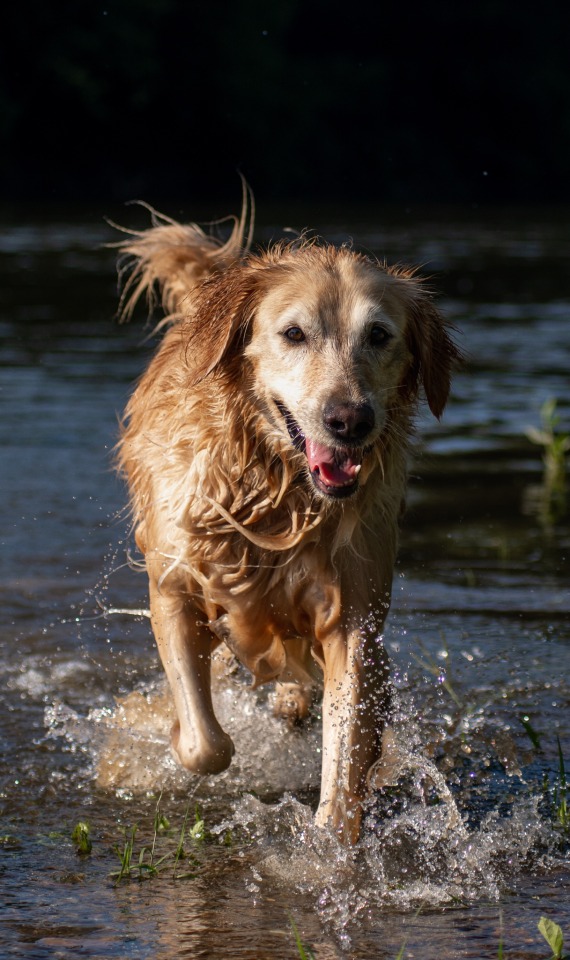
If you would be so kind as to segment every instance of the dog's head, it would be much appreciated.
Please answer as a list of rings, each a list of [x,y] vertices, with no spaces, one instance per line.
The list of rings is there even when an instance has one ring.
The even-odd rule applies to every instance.
[[[293,447],[305,455],[309,474],[317,493],[330,500],[340,500],[354,495],[367,471],[361,472],[369,451],[396,426],[398,410],[412,406],[422,385],[434,416],[441,416],[449,391],[451,365],[458,355],[442,319],[413,271],[386,268],[345,248],[309,246],[278,248],[230,269],[226,274],[206,282],[197,311],[215,316],[213,322],[195,327],[190,347],[197,380],[244,355],[251,389],[276,428],[287,434]]]

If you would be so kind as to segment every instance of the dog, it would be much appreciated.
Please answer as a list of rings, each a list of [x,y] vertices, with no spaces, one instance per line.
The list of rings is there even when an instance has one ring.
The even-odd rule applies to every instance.
[[[390,707],[389,666],[381,631],[389,608],[400,518],[405,498],[407,453],[421,391],[438,419],[448,399],[451,371],[459,356],[449,328],[415,269],[388,266],[347,246],[336,247],[304,236],[252,253],[252,213],[247,197],[225,243],[195,224],[182,225],[152,210],[152,226],[120,243],[126,280],[120,311],[127,320],[143,293],[153,306],[161,296],[166,334],[128,402],[118,447],[118,465],[129,487],[136,542],[145,559],[148,576],[152,627],[179,718],[170,732],[173,753],[182,766],[200,775],[221,772],[232,762],[233,744],[214,716],[211,692],[212,651],[222,644],[252,673],[254,685],[277,680],[275,710],[293,723],[307,716],[322,674],[322,775],[316,824],[331,828],[346,845],[359,839],[363,806],[382,760],[382,739]]]

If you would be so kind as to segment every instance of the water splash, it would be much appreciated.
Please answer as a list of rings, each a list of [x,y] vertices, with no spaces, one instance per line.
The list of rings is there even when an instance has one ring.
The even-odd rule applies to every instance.
[[[311,809],[288,794],[272,807],[249,795],[236,803],[233,814],[213,830],[221,835],[229,829],[247,838],[255,853],[250,854],[252,889],[263,891],[263,882],[282,885],[284,899],[291,888],[309,898],[322,922],[347,949],[355,933],[381,919],[386,910],[408,912],[420,908],[437,909],[482,900],[498,900],[503,891],[512,889],[521,870],[528,864],[529,856],[536,862],[547,845],[544,825],[539,816],[537,799],[528,797],[516,804],[508,821],[493,811],[475,831],[467,828],[450,798],[432,806],[417,797],[406,795],[402,810],[380,821],[365,821],[363,836],[356,848],[343,848],[332,833],[315,827]]]
[[[229,829],[246,851],[246,891],[255,898],[264,892],[264,883],[307,897],[325,926],[346,949],[357,931],[376,921],[384,910],[411,911],[421,906],[434,909],[483,900],[497,901],[505,890],[512,890],[523,870],[549,868],[557,859],[557,836],[540,813],[540,799],[527,788],[505,802],[490,790],[476,818],[473,813],[477,790],[452,789],[436,763],[427,756],[420,724],[400,709],[396,731],[391,733],[389,776],[378,777],[393,782],[375,790],[366,810],[362,838],[355,848],[342,847],[332,832],[315,827],[313,805],[301,802],[299,797],[317,799],[320,769],[320,724],[317,719],[305,729],[291,730],[272,715],[270,696],[264,689],[253,691],[241,682],[216,683],[213,694],[217,715],[236,743],[236,755],[229,769],[216,777],[194,777],[176,765],[169,748],[169,728],[175,716],[165,683],[158,681],[124,697],[112,706],[98,707],[83,716],[62,704],[53,704],[45,711],[49,736],[62,736],[87,755],[98,785],[113,790],[120,797],[166,788],[204,799],[215,798],[227,812],[209,829],[222,837]],[[514,768],[505,785],[510,790],[521,771]]]
[[[280,796],[286,790],[305,791],[318,789],[320,774],[320,751],[321,729],[318,720],[303,730],[289,728],[272,715],[267,689],[253,690],[241,682],[214,685],[213,700],[217,717],[234,741],[236,752],[229,769],[218,775],[201,777],[190,774],[176,763],[170,749],[170,729],[175,719],[173,703],[165,681],[160,680],[116,700],[115,705],[94,708],[84,716],[58,701],[45,710],[45,723],[50,737],[61,737],[81,747],[87,755],[98,786],[135,794],[161,789],[183,790],[191,789],[199,794],[233,797],[247,789],[262,795]]]

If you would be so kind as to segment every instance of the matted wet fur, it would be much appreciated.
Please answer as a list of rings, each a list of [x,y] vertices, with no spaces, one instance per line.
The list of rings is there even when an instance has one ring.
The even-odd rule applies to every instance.
[[[183,226],[152,211],[153,226],[121,243],[128,278],[121,308],[128,317],[143,291],[151,301],[160,291],[168,328],[157,352],[128,403],[119,449],[119,464],[130,490],[137,544],[144,555],[149,579],[152,627],[173,695],[178,719],[172,730],[172,748],[181,765],[199,774],[220,772],[230,764],[234,745],[213,714],[210,686],[211,652],[222,643],[251,671],[255,684],[277,680],[276,710],[292,721],[306,716],[322,675],[323,703],[322,781],[317,823],[331,826],[345,843],[357,841],[363,803],[375,770],[381,769],[382,735],[389,707],[388,661],[380,637],[390,601],[398,522],[405,496],[407,444],[421,388],[434,415],[440,417],[448,397],[451,367],[458,354],[430,295],[413,269],[389,267],[350,249],[302,239],[250,253],[246,203],[229,239],[223,244],[193,224]]]

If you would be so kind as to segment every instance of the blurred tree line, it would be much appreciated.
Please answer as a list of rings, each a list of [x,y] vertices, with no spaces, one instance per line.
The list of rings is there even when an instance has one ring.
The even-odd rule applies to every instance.
[[[78,0],[12,0],[2,15],[0,75],[0,199],[9,200],[169,199],[237,196],[236,170],[242,171],[259,195],[278,200],[499,203],[569,202],[570,198],[570,6],[549,0],[538,3],[499,0],[410,2],[315,0]]]

